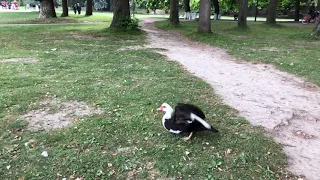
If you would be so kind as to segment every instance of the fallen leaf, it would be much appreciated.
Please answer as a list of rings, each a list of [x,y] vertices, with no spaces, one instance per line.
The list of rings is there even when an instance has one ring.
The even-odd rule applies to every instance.
[[[108,163],[108,166],[109,168],[113,167],[112,163]]]
[[[10,165],[9,165],[5,167],[7,168],[8,171],[11,167]]]
[[[23,176],[22,178],[18,178],[18,180],[25,180],[25,178]]]
[[[226,155],[230,154],[232,150],[231,149],[227,149],[226,154]]]
[[[46,151],[44,151],[40,154],[44,157],[48,157],[48,152]]]
[[[115,175],[117,173],[113,170],[109,172],[110,177],[111,175]]]
[[[186,151],[185,154],[188,155],[191,153],[188,151]]]
[[[291,61],[290,66],[293,66],[295,64],[292,62]]]
[[[185,160],[183,161],[187,161],[185,157],[183,155],[182,158]]]

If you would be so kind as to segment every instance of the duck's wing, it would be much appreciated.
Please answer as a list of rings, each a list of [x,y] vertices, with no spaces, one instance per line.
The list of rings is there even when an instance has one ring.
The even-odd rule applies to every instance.
[[[190,113],[192,113],[203,119],[207,118],[205,116],[205,115],[202,110],[198,107],[194,105],[190,104],[188,104],[178,103],[175,108],[175,111],[188,112],[190,117]]]
[[[208,124],[205,120],[205,116],[203,112],[197,107],[193,105],[189,104],[183,104],[179,103],[175,108],[175,118],[176,123],[183,123],[189,125],[191,125],[195,127],[199,127],[200,129],[207,128],[205,129],[210,129],[212,128],[210,124]],[[201,127],[202,125],[203,127],[203,128]]]
[[[184,124],[188,125],[192,123],[192,118],[191,120],[190,114],[187,110],[180,106],[177,106],[176,105],[175,110],[172,117],[172,122],[173,122],[177,124]]]

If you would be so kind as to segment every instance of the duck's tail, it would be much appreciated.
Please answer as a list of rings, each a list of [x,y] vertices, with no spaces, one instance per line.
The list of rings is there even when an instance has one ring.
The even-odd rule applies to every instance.
[[[195,120],[201,123],[204,127],[210,131],[217,133],[218,131],[218,130],[214,128],[204,120],[198,116],[192,113],[191,112],[190,118],[193,120]]]
[[[212,132],[217,133],[220,132],[218,130],[211,126],[211,129],[208,129]]]

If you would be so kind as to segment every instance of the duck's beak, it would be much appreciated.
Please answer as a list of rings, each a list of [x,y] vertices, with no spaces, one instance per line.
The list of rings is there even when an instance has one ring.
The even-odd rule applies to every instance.
[[[163,106],[162,106],[158,108],[157,111],[163,111]]]

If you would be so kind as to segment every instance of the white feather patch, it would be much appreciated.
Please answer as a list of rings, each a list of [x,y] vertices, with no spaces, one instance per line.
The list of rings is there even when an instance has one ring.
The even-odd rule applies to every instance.
[[[174,130],[170,129],[169,132],[176,134],[179,134],[183,131],[178,130]]]
[[[196,120],[202,124],[202,125],[208,129],[211,129],[211,125],[210,125],[204,120],[198,116],[192,113],[191,113],[190,117],[192,120]]]

